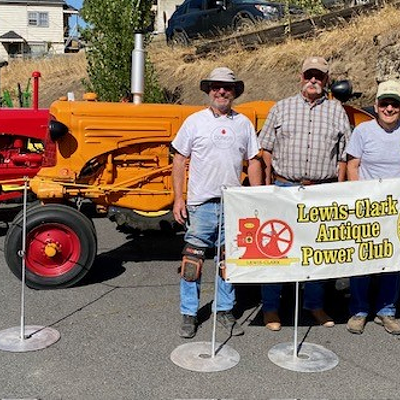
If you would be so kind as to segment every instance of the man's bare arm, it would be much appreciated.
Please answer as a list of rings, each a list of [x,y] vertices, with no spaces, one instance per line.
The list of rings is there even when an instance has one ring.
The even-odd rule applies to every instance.
[[[184,224],[187,217],[186,205],[183,196],[183,192],[186,176],[186,162],[187,158],[177,152],[174,155],[173,165],[172,172],[172,176],[174,195],[174,201],[173,212],[175,220],[180,224]]]
[[[264,150],[263,153],[263,159],[265,166],[265,184],[268,185],[272,184],[272,153],[266,150]]]
[[[253,186],[261,185],[262,183],[262,176],[261,159],[258,157],[254,157],[248,161],[248,174],[250,185]]]
[[[347,163],[342,161],[339,161],[338,164],[338,181],[340,182],[344,182],[346,179],[346,173]]]
[[[347,176],[348,180],[353,181],[359,180],[359,168],[361,159],[348,155],[347,168]]]

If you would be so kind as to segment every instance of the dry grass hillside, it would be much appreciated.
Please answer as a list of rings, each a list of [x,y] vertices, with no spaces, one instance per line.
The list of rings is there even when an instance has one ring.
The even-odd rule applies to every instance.
[[[249,52],[236,47],[221,55],[211,54],[205,59],[198,59],[191,63],[182,61],[189,51],[180,49],[171,50],[160,46],[152,51],[152,58],[158,70],[161,84],[169,89],[180,88],[183,103],[198,103],[206,100],[198,88],[198,81],[209,73],[215,66],[227,66],[233,69],[245,83],[245,92],[239,100],[243,102],[261,99],[277,100],[293,94],[299,89],[299,68],[305,57],[312,55],[322,55],[330,61],[333,79],[350,79],[353,83],[354,90],[363,92],[363,96],[357,101],[358,105],[367,105],[373,102],[376,89],[377,63],[379,50],[383,43],[400,42],[400,13],[398,9],[387,6],[380,11],[368,16],[363,16],[330,31],[321,32],[313,38],[306,40],[288,40],[285,44],[263,47]],[[393,72],[394,77],[400,77],[400,68]]]
[[[29,78],[33,71],[38,71],[42,74],[39,83],[39,106],[45,108],[49,107],[52,102],[62,96],[66,96],[68,92],[74,92],[76,99],[81,99],[85,90],[82,83],[82,79],[87,78],[85,53],[81,52],[76,54],[65,54],[42,59],[22,60],[17,59],[10,61],[9,65],[1,69],[1,90],[8,90],[12,96],[13,100],[14,106],[19,106],[16,97],[18,82],[22,89],[25,89]]]
[[[199,80],[206,77],[213,68],[222,65],[232,68],[245,83],[245,93],[237,100],[241,102],[263,99],[277,100],[297,92],[299,79],[299,66],[305,57],[311,55],[322,55],[331,62],[332,77],[336,79],[349,79],[353,82],[354,90],[363,92],[363,96],[356,101],[356,105],[369,105],[373,102],[376,84],[378,54],[382,43],[391,42],[400,42],[400,10],[388,6],[369,16],[360,17],[349,23],[344,24],[330,31],[320,32],[314,37],[307,40],[288,40],[285,44],[264,47],[251,51],[246,51],[239,48],[232,48],[220,55],[214,53],[205,58],[186,57],[190,54],[195,55],[195,48],[173,49],[166,46],[164,42],[154,41],[149,51],[158,72],[160,84],[171,92],[180,91],[180,102],[187,104],[201,104],[207,100],[198,88]],[[23,61],[17,60],[1,70],[1,88],[14,91],[18,82],[24,87],[33,70],[39,70],[43,76],[40,82],[40,107],[48,107],[52,101],[70,92],[74,92],[75,98],[80,99],[84,91],[82,79],[86,77],[86,64],[84,52],[39,60]],[[189,58],[195,59],[188,63],[184,61]],[[400,70],[393,72],[399,76]]]

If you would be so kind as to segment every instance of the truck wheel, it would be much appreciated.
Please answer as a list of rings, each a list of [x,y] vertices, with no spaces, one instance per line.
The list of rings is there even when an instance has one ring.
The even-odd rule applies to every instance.
[[[254,28],[255,24],[252,19],[246,17],[242,17],[238,19],[235,24],[235,30],[239,32],[243,32],[251,29]]]
[[[175,31],[173,34],[171,41],[172,46],[180,46],[185,47],[189,46],[190,41],[189,40],[189,39],[184,31]]]
[[[350,1],[346,1],[345,4],[348,7],[353,7],[361,5],[369,4],[371,2],[368,0],[348,0]]]
[[[26,285],[35,289],[43,289],[62,288],[72,286],[82,279],[89,271],[94,261],[97,251],[97,241],[95,231],[90,220],[78,211],[68,206],[56,204],[37,206],[27,210],[26,227]],[[15,219],[9,229],[5,241],[5,257],[10,270],[21,280],[22,272],[21,259],[18,253],[22,247],[22,234],[23,216],[21,212]]]

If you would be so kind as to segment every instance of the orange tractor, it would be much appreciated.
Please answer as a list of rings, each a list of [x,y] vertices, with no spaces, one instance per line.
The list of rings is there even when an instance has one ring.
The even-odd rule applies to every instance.
[[[80,281],[91,268],[97,253],[97,243],[95,227],[91,221],[82,211],[81,204],[89,201],[105,213],[111,209],[118,209],[121,216],[126,211],[127,215],[133,211],[144,218],[168,213],[173,207],[173,194],[171,178],[172,160],[170,145],[183,121],[192,113],[199,110],[201,106],[193,106],[158,104],[109,103],[93,101],[66,101],[58,100],[50,106],[50,118],[44,143],[43,165],[36,176],[30,180],[30,188],[41,202],[26,209],[26,282],[28,286],[39,289],[68,287]],[[5,256],[9,267],[16,276],[21,278],[21,262],[20,253],[23,234],[23,212],[14,219],[8,231],[5,242]],[[239,105],[236,110],[246,115],[253,123],[258,132],[261,128],[269,110],[274,103],[269,101],[258,101]],[[368,114],[351,107],[345,106],[353,126],[372,117]]]
[[[111,103],[84,101],[57,101],[51,105],[44,157],[45,165],[30,182],[30,188],[41,202],[28,208],[26,224],[26,282],[31,287],[40,289],[71,286],[83,278],[90,269],[97,254],[96,232],[91,220],[80,211],[81,200],[89,200],[104,211],[117,207],[121,215],[125,209],[128,214],[133,210],[140,215],[151,217],[155,211],[163,215],[171,210],[173,203],[173,195],[171,178],[172,162],[170,144],[186,117],[202,107],[175,105]],[[12,223],[5,240],[5,252],[7,263],[14,274],[21,278],[21,260],[18,254],[21,248],[23,216],[21,212]],[[249,117],[259,131],[270,108],[275,103],[259,101],[240,105],[236,109]],[[345,106],[353,125],[371,118],[367,113]]]

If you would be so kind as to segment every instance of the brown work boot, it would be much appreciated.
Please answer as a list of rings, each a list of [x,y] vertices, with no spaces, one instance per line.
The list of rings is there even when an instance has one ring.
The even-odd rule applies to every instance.
[[[354,315],[349,319],[346,327],[348,331],[354,334],[362,334],[366,323],[366,317]]]
[[[310,310],[311,315],[312,315],[317,323],[318,324],[322,326],[330,328],[334,326],[335,325],[333,319],[329,316],[327,315],[323,309],[317,309],[313,310]]]
[[[394,316],[381,316],[377,315],[374,319],[374,322],[384,327],[387,332],[393,335],[399,335],[400,333],[400,324],[398,320],[396,320]]]
[[[266,328],[272,331],[279,331],[281,328],[281,322],[278,313],[275,311],[266,311],[268,312],[263,312],[263,317]]]

